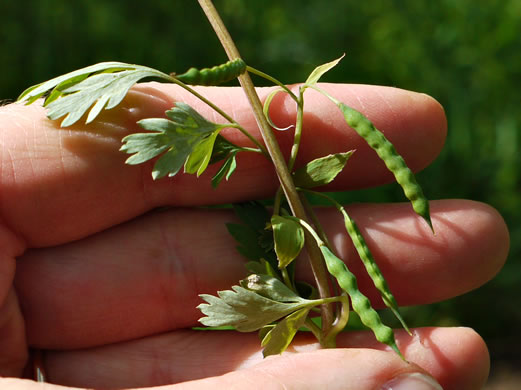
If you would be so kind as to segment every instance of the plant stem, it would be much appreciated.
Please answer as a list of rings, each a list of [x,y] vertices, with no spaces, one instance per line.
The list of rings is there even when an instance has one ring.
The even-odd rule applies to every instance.
[[[267,149],[274,165],[280,182],[294,216],[302,220],[307,220],[306,214],[299,197],[284,158],[281,152],[277,141],[263,112],[263,106],[247,71],[239,77],[240,83],[248,98]],[[238,50],[211,0],[197,0],[207,17],[230,60],[241,58]],[[328,280],[328,274],[320,250],[311,239],[306,239],[306,247],[319,294],[322,299],[330,296]],[[333,320],[333,313],[330,305],[322,305],[322,334],[328,334]]]
[[[304,89],[299,87],[299,96],[297,102],[297,116],[296,120],[294,136],[294,140],[291,152],[290,159],[288,166],[288,170],[292,171],[297,157],[302,133],[303,120],[304,102],[303,95]]]
[[[290,95],[295,102],[299,102],[297,97],[287,86],[283,84],[278,80],[271,76],[265,73],[250,66],[247,66],[247,71],[251,73],[255,74],[268,80],[281,87],[284,91]]]

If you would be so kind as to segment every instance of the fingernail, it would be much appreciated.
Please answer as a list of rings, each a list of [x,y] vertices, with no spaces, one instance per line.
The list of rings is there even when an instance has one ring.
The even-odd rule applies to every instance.
[[[432,377],[419,373],[408,373],[397,376],[382,386],[382,390],[443,390],[440,384],[437,383]]]

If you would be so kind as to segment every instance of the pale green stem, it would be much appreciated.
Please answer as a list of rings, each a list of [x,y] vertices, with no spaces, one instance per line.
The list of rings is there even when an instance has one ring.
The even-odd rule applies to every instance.
[[[268,80],[279,86],[287,93],[291,96],[294,101],[298,103],[299,99],[297,97],[288,87],[278,80],[271,76],[265,73],[250,66],[247,66],[247,71],[251,73],[255,74]]]
[[[299,88],[299,98],[297,102],[297,116],[296,120],[294,136],[294,140],[288,165],[288,168],[290,172],[292,171],[296,160],[299,149],[302,132],[303,122],[304,103],[303,94],[304,90],[301,88]]]
[[[300,196],[301,201],[315,228],[315,229],[320,237],[330,249],[332,247],[329,240],[317,216],[308,200],[305,195],[301,193]],[[333,295],[339,295],[339,290],[337,282],[336,284],[336,279],[333,279],[332,287],[333,287]],[[337,313],[338,318],[339,313]]]
[[[321,329],[308,317],[305,321],[304,324],[314,335],[317,339],[322,345],[321,341],[322,337],[321,333]]]
[[[349,318],[350,309],[349,298],[344,292],[340,297],[340,301],[341,305],[339,312],[334,323],[329,332],[326,336],[323,341],[324,345],[331,347],[335,347],[336,341],[335,343],[336,337],[346,326],[348,322]]]
[[[284,268],[280,270],[282,271],[281,272],[285,285],[286,283],[286,286],[293,290],[294,290],[294,287],[288,272],[287,269],[288,268]]]

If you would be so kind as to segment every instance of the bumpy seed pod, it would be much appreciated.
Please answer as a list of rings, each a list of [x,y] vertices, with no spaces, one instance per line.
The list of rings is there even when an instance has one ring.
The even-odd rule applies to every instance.
[[[374,126],[369,119],[359,112],[340,102],[336,103],[341,110],[347,123],[351,127],[361,136],[383,161],[388,169],[393,173],[397,181],[402,188],[406,197],[409,199],[415,212],[423,218],[428,224],[433,229],[429,211],[429,204],[420,186],[417,182],[413,173],[407,166],[404,160],[398,153],[390,141],[378,130]]]
[[[210,68],[206,68],[199,70],[195,68],[191,68],[186,72],[182,74],[174,76],[185,84],[210,86],[214,85],[218,85],[234,79],[243,74],[246,70],[246,63],[241,59],[234,59],[236,60],[229,61],[223,64]]]
[[[396,343],[393,330],[387,326],[383,324],[377,312],[372,307],[368,298],[359,291],[357,284],[356,277],[348,269],[344,262],[331,252],[331,251],[326,245],[319,245],[328,270],[336,279],[340,287],[347,292],[350,298],[353,309],[359,316],[363,324],[370,328],[373,332],[377,340],[391,347],[401,358],[405,360]]]
[[[410,330],[401,316],[398,309],[398,305],[393,295],[370,250],[364,238],[354,220],[353,221],[341,205],[339,209],[342,213],[344,217],[345,228],[349,235],[357,252],[374,284],[374,285],[380,293],[386,306],[389,307],[401,323],[405,330],[410,334]]]

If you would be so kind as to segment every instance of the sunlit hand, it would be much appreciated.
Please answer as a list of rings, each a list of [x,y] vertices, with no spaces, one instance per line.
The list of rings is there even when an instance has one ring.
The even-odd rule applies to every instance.
[[[60,129],[57,122],[47,121],[43,107],[15,105],[0,107],[1,150],[0,205],[0,376],[22,378],[30,357],[29,348],[43,350],[43,365],[49,382],[74,387],[117,388],[146,387],[173,384],[172,389],[379,389],[390,381],[414,384],[411,388],[422,389],[418,383],[428,378],[415,373],[429,373],[446,389],[480,389],[488,375],[489,361],[485,343],[474,331],[464,328],[423,328],[414,330],[414,338],[398,330],[398,345],[412,364],[407,364],[366,332],[340,334],[337,350],[321,350],[308,335],[300,335],[286,354],[263,360],[257,335],[223,331],[209,332],[191,330],[200,316],[198,294],[227,289],[245,276],[244,263],[223,223],[235,220],[230,211],[201,209],[194,206],[250,200],[272,196],[278,185],[270,164],[260,155],[241,155],[236,173],[214,191],[210,185],[213,166],[200,178],[181,174],[172,179],[152,181],[149,166],[125,166],[126,155],[118,151],[122,137],[139,129],[135,121],[147,117],[161,117],[178,100],[187,102],[212,121],[222,120],[194,98],[171,85],[146,84],[133,89],[119,108],[103,113],[93,124]],[[509,237],[504,222],[497,212],[484,204],[464,200],[439,200],[430,205],[436,236],[412,210],[409,203],[386,205],[363,204],[347,207],[363,232],[400,305],[429,303],[462,294],[486,282],[497,273],[506,258]],[[414,171],[430,164],[442,147],[447,131],[442,107],[428,96],[391,88],[347,85],[323,85],[337,97],[367,115],[393,143]],[[357,149],[344,171],[327,189],[342,190],[382,184],[393,179],[376,156],[348,126],[332,104],[310,90],[306,100],[306,116],[300,155],[301,162],[331,153]],[[360,287],[377,303],[377,298],[346,235],[340,215],[325,209],[319,214],[339,253],[359,277]],[[241,90],[237,88],[200,89],[255,135],[259,135]],[[271,111],[274,122],[283,127],[294,121],[295,109],[290,100],[278,95]],[[1,389],[59,389],[50,384],[41,388],[26,379],[0,378]],[[277,133],[284,152],[289,153],[291,131]],[[244,136],[227,129],[222,133],[236,143],[246,143]],[[299,275],[309,279],[309,272],[303,264]]]

